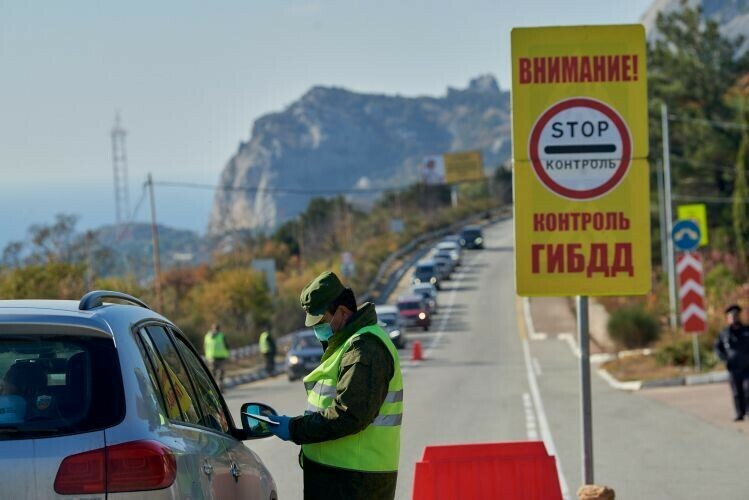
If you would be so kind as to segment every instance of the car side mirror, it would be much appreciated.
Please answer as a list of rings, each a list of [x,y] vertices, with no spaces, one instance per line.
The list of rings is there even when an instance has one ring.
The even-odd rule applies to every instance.
[[[262,417],[269,417],[277,415],[277,412],[271,407],[263,403],[249,402],[242,405],[240,410],[240,414],[242,425],[242,440],[265,438],[272,435],[270,428],[271,424],[258,418],[253,418],[252,414]]]

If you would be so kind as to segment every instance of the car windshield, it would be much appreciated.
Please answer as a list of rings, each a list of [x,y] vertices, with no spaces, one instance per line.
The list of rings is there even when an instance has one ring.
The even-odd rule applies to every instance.
[[[295,340],[293,347],[294,350],[299,350],[313,348],[317,347],[321,347],[320,342],[312,335],[304,335],[302,336],[298,336]]]
[[[426,265],[428,266],[418,266],[415,272],[418,275],[430,275],[434,273],[434,266],[430,265]]]
[[[398,309],[402,311],[405,310],[421,309],[421,304],[418,302],[414,302],[411,301],[407,302],[402,302],[398,304]]]
[[[124,404],[121,375],[113,341],[109,339],[71,336],[9,335],[0,335],[0,440],[25,439],[86,432],[114,425],[124,417]]]
[[[394,326],[396,322],[396,318],[394,314],[379,314],[378,318],[385,326],[390,327]]]
[[[481,231],[478,229],[467,229],[463,231],[463,237],[466,238],[475,238],[481,236]]]

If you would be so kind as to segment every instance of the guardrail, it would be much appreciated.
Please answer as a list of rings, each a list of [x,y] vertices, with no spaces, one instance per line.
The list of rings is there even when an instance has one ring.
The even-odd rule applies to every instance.
[[[390,295],[397,285],[405,272],[428,251],[426,244],[432,243],[437,239],[456,232],[466,225],[482,220],[486,221],[485,225],[509,216],[512,210],[508,207],[502,207],[479,214],[475,214],[467,218],[440,229],[426,233],[416,238],[403,247],[390,254],[381,265],[368,290],[361,296],[360,301],[372,301],[379,303],[387,301]],[[410,257],[405,262],[399,264],[396,269],[391,269],[397,261],[406,256]]]

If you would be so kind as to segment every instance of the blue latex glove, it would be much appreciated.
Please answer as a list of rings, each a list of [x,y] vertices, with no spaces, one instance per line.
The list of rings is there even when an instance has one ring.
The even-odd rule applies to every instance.
[[[289,441],[291,439],[289,427],[290,417],[283,415],[273,415],[267,417],[277,423],[279,425],[268,425],[271,432],[277,437],[285,441]]]

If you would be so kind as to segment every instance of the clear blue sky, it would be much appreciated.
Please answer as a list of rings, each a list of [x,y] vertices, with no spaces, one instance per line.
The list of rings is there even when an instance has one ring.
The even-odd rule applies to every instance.
[[[242,140],[247,140],[253,120],[270,111],[280,110],[315,84],[344,86],[353,90],[410,95],[442,95],[448,86],[464,86],[470,78],[487,72],[496,75],[505,90],[509,84],[509,32],[515,26],[627,23],[638,22],[651,0],[577,0],[573,2],[550,0],[376,1],[339,0],[147,1],[131,0],[127,2],[0,0],[0,209],[4,215],[0,231],[0,250],[9,240],[23,239],[30,224],[50,222],[56,212],[81,214],[81,229],[114,221],[110,132],[116,109],[120,110],[128,136],[131,205],[136,202],[147,171],[157,180],[181,180],[216,184],[223,166]],[[157,210],[161,223],[203,231],[206,226],[213,193],[160,188],[157,193]],[[138,219],[148,214],[143,206]]]

